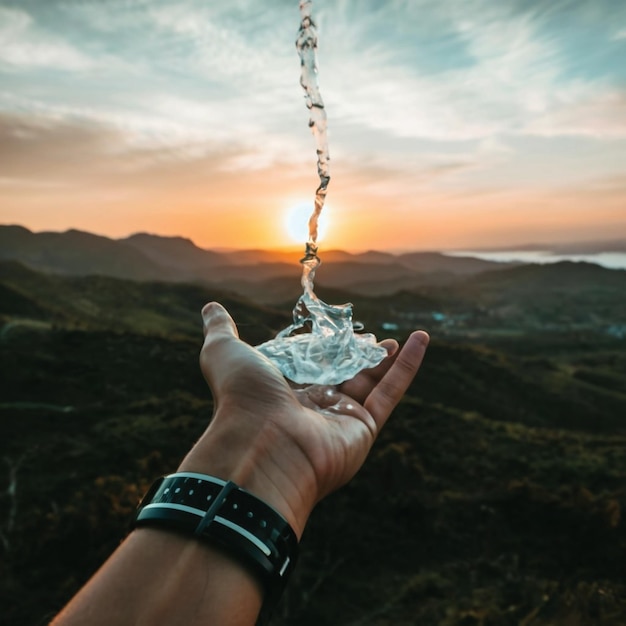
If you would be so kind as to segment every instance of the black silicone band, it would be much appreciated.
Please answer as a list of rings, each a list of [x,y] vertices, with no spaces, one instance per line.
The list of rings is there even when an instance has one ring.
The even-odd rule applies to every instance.
[[[238,560],[256,575],[266,590],[265,600],[257,622],[258,626],[266,624],[283,591],[287,580],[296,563],[298,550],[297,537],[287,521],[274,509],[256,497],[231,482],[201,474],[183,472],[159,478],[151,487],[140,504],[132,524],[132,528],[146,526],[166,529],[199,539],[219,548]]]

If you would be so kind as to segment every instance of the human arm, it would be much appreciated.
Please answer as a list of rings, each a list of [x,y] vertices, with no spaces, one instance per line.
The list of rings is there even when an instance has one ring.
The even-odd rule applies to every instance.
[[[233,320],[221,306],[213,302],[203,309],[205,340],[200,359],[201,368],[212,391],[215,404],[214,415],[206,431],[183,460],[178,471],[194,472],[231,480],[276,509],[289,522],[299,539],[315,503],[350,480],[360,468],[383,425],[411,382],[422,361],[429,337],[423,332],[413,333],[399,352],[395,341],[383,342],[390,355],[376,368],[364,371],[339,387],[317,386],[292,390],[278,370],[258,351],[239,340]],[[208,545],[160,530],[143,528],[134,531],[87,585],[75,597],[54,622],[54,626],[156,624],[160,626],[212,624],[242,626],[254,624],[263,599],[263,591],[255,577],[229,557]]]

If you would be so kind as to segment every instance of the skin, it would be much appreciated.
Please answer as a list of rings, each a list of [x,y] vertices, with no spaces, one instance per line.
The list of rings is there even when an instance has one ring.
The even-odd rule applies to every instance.
[[[239,339],[235,323],[221,304],[207,303],[202,312],[205,338],[199,364],[212,392],[215,404],[214,416],[205,432],[183,460],[178,470],[209,474],[234,482],[271,505],[287,519],[299,538],[316,503],[349,481],[362,465],[377,436],[418,371],[428,344],[428,335],[422,331],[412,333],[401,350],[393,339],[382,342],[389,354],[376,368],[365,370],[338,387],[316,385],[292,389],[279,371],[263,355]],[[250,573],[223,553],[195,541],[157,529],[136,529],[51,624],[58,626],[79,625],[153,626],[196,625],[252,626],[255,622],[262,602],[262,588]]]

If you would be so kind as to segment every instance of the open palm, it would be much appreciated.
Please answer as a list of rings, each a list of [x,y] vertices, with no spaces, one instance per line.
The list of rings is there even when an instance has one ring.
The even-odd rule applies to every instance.
[[[297,527],[302,527],[316,502],[351,479],[361,466],[382,427],[419,369],[428,343],[428,335],[420,331],[413,333],[400,351],[394,340],[382,342],[389,354],[377,367],[362,371],[352,379],[338,386],[290,386],[277,368],[259,352],[239,339],[235,324],[224,308],[216,303],[209,303],[203,310],[205,340],[200,359],[202,371],[210,386],[215,400],[215,414],[206,434],[211,441],[220,441],[229,448],[230,461],[224,458],[222,474],[236,473],[239,483],[249,481],[253,489],[259,485],[258,474],[264,475],[263,495]],[[234,469],[232,457],[239,457]]]

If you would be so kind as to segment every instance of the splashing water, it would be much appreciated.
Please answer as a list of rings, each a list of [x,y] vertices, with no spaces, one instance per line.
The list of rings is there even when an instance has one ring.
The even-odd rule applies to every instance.
[[[276,364],[286,378],[301,384],[338,384],[350,379],[363,369],[377,365],[387,355],[386,350],[377,344],[373,334],[355,334],[352,319],[352,304],[329,305],[320,300],[314,293],[314,279],[316,270],[321,262],[317,254],[318,219],[323,208],[329,181],[329,154],[327,136],[327,117],[317,80],[317,31],[312,15],[312,0],[300,0],[300,10],[301,22],[296,44],[301,63],[301,76],[300,81],[305,93],[305,103],[310,112],[309,124],[315,138],[317,157],[317,169],[320,180],[315,196],[314,209],[309,221],[309,235],[302,264],[303,270],[301,281],[303,292],[293,311],[293,323],[277,334],[276,338],[256,347]]]

